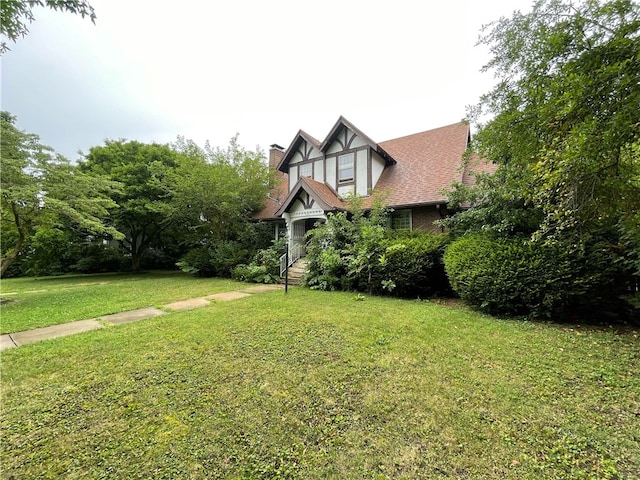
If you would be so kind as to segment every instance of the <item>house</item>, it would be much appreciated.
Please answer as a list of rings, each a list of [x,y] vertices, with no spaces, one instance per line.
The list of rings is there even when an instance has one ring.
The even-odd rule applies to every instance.
[[[463,165],[462,160],[470,140],[470,126],[462,122],[378,143],[374,141],[345,118],[341,116],[321,142],[302,130],[297,133],[286,150],[276,144],[271,146],[269,160],[271,168],[276,169],[277,185],[271,192],[264,208],[255,215],[254,219],[273,223],[275,237],[288,236],[291,252],[303,247],[305,234],[316,222],[325,220],[327,213],[346,209],[344,198],[354,194],[363,198],[365,208],[371,205],[372,193],[379,192],[384,194],[385,204],[393,209],[391,227],[398,229],[417,229],[440,231],[433,222],[448,215],[446,190],[454,182],[469,184],[474,181],[468,165]],[[479,169],[486,171],[488,166],[482,164]]]

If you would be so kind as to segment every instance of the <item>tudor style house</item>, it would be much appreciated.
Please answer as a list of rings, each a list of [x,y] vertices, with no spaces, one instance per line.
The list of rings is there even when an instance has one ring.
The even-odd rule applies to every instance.
[[[352,195],[363,197],[365,208],[370,205],[371,196],[376,192],[382,193],[386,205],[393,209],[391,227],[398,229],[419,229],[439,231],[433,222],[447,215],[447,199],[445,191],[454,181],[470,185],[473,181],[469,165],[463,165],[462,160],[470,139],[470,126],[462,122],[378,143],[374,141],[343,117],[340,117],[326,137],[321,142],[300,129],[286,150],[276,144],[271,146],[269,160],[271,168],[276,169],[277,185],[270,193],[264,208],[254,216],[256,220],[273,222],[275,237],[287,235],[292,253],[303,249],[305,233],[319,221],[323,221],[329,212],[346,210],[345,197]],[[474,170],[491,171],[490,165],[476,163]]]

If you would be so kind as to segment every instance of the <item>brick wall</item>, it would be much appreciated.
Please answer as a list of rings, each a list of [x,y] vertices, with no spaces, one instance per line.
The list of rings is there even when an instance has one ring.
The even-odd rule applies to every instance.
[[[436,233],[442,232],[442,228],[433,224],[434,221],[442,218],[441,212],[446,216],[446,208],[442,205],[439,210],[434,206],[430,206],[426,207],[412,208],[412,228],[414,229],[430,231]]]

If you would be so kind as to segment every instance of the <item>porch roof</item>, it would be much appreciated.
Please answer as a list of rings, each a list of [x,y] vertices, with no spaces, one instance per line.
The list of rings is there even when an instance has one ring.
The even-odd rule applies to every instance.
[[[337,193],[329,185],[314,180],[308,177],[301,177],[283,202],[281,206],[275,213],[276,216],[280,216],[288,210],[303,189],[312,198],[317,205],[325,211],[340,210],[345,210],[345,203],[340,199]]]

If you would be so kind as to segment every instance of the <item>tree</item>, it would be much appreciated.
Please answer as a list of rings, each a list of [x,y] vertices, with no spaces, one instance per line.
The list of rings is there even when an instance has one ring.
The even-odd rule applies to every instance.
[[[102,176],[83,173],[62,156],[57,154],[49,147],[41,144],[37,135],[18,130],[15,125],[16,118],[7,112],[1,112],[1,134],[0,155],[2,160],[1,193],[2,254],[0,262],[0,277],[24,250],[37,228],[54,227],[63,221],[84,232],[110,235],[116,238],[121,237],[120,231],[104,224],[110,210],[117,205],[108,197],[117,189],[117,183],[109,181]]]
[[[20,36],[24,37],[28,32],[28,25],[34,21],[33,8],[37,6],[46,6],[54,10],[67,11],[75,14],[79,14],[82,18],[89,17],[94,24],[96,17],[93,7],[86,0],[3,0],[0,3],[0,34],[7,37],[11,41],[15,42]],[[0,42],[0,55],[9,50],[5,41]]]
[[[480,190],[465,198],[476,200],[478,207],[456,217],[450,222],[454,228],[491,230],[496,235],[527,235],[530,241],[561,245],[589,259],[593,251],[619,262],[618,274],[623,275],[639,251],[637,213],[640,208],[640,158],[638,146],[640,139],[640,6],[632,0],[595,1],[537,0],[529,14],[517,12],[510,18],[503,18],[485,27],[478,43],[488,45],[493,56],[483,71],[493,71],[499,80],[496,87],[481,98],[480,103],[468,112],[479,128],[471,146],[477,154],[498,164],[498,171],[494,178],[480,180]]]
[[[249,261],[258,248],[269,246],[270,238],[261,238],[259,227],[251,221],[253,214],[262,208],[268,192],[273,184],[273,173],[268,170],[263,151],[249,151],[239,145],[235,136],[226,149],[212,148],[207,143],[203,149],[190,140],[179,137],[173,147],[185,158],[179,170],[175,201],[181,216],[181,224],[188,233],[192,248],[178,264],[183,270],[200,275],[219,276],[230,276],[232,267]]]
[[[474,139],[477,151],[500,165],[514,188],[519,188],[527,204],[543,213],[538,235],[548,237],[566,231],[588,231],[593,228],[608,227],[633,206],[629,201],[638,185],[629,187],[629,180],[638,172],[638,153],[633,147],[640,139],[640,116],[637,108],[640,103],[640,7],[630,0],[613,0],[603,3],[587,0],[579,3],[554,0],[540,0],[529,14],[516,13],[511,19],[502,19],[490,25],[480,42],[490,46],[493,56],[484,71],[494,70],[501,81],[493,91],[483,96],[475,117],[484,112],[495,116],[490,122],[482,126]]]
[[[229,146],[225,149],[210,147],[208,143],[202,149],[192,141],[179,137],[172,147],[186,157],[179,172],[176,200],[182,213],[188,217],[187,221],[198,242],[205,238],[215,241],[236,238],[255,212],[262,208],[267,194],[273,183],[273,176],[264,161],[265,157],[263,151],[249,151],[238,144],[237,135],[230,140]]]
[[[130,255],[133,271],[139,270],[143,254],[153,245],[162,243],[162,236],[176,221],[178,210],[174,200],[177,178],[176,170],[180,161],[179,155],[167,145],[157,144],[145,144],[137,141],[107,140],[104,146],[97,146],[90,148],[89,152],[79,164],[81,170],[88,173],[103,175],[122,184],[121,190],[114,193],[112,199],[119,207],[110,218],[114,226],[125,235],[120,240],[121,247]]]

